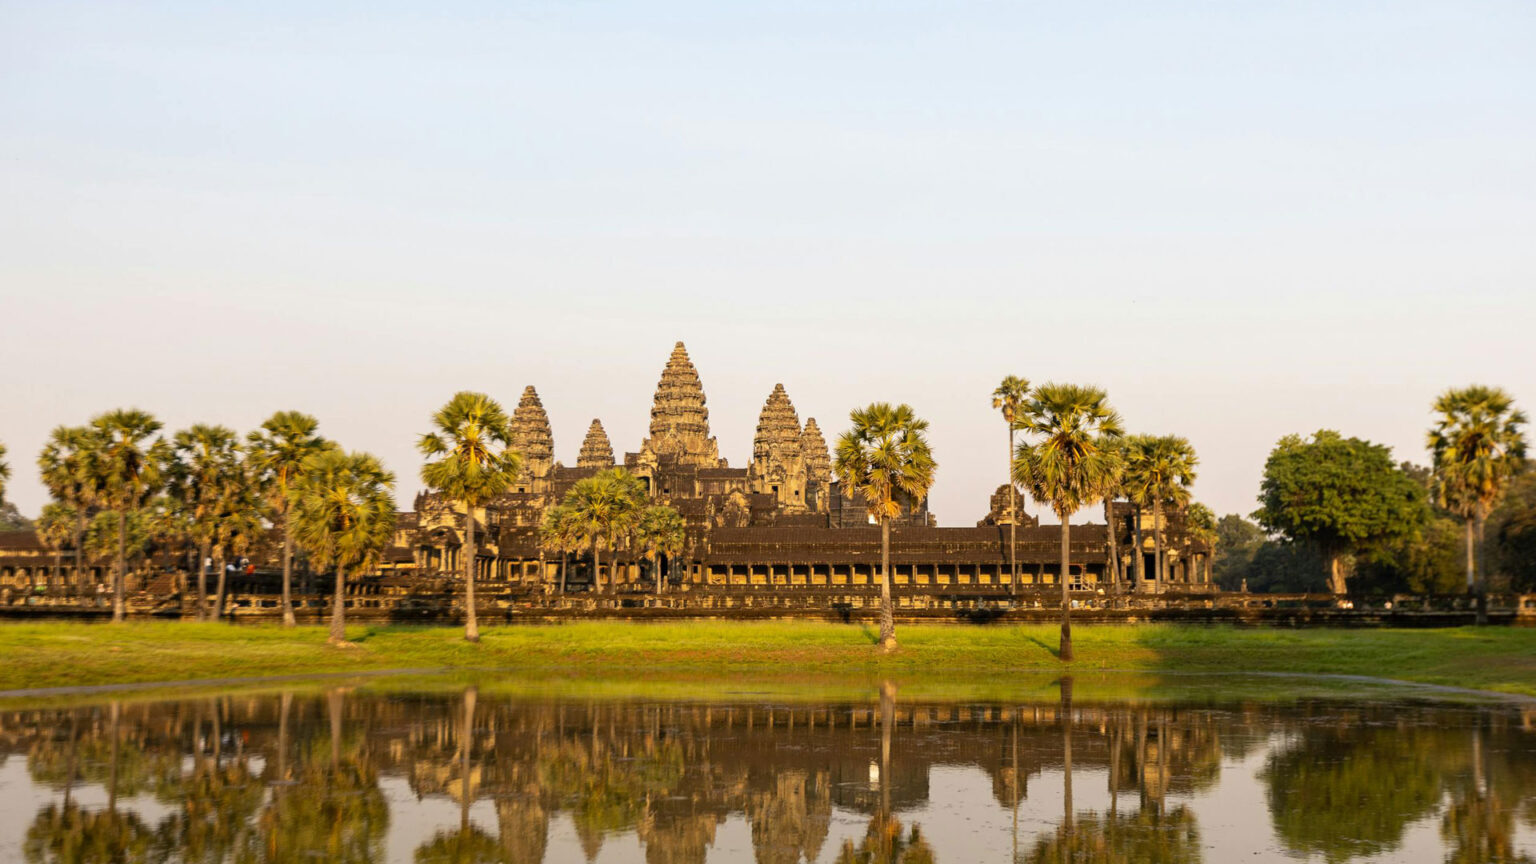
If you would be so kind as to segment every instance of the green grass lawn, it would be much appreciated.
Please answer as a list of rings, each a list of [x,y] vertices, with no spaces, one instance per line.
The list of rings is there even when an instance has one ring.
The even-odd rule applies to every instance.
[[[479,645],[464,643],[460,629],[446,627],[356,626],[349,629],[352,647],[326,646],[324,628],[152,622],[121,624],[52,622],[0,624],[0,690],[396,670],[476,672],[511,671],[521,680],[662,681],[814,680],[825,686],[893,678],[930,689],[998,681],[1049,681],[1065,670],[1079,676],[1107,670],[1150,673],[1281,673],[1357,675],[1536,696],[1536,628],[1467,628],[1432,630],[1277,629],[1182,625],[1103,625],[1074,627],[1076,661],[1066,665],[1056,658],[1057,630],[1051,625],[1001,626],[913,625],[897,629],[901,648],[891,656],[878,654],[867,626],[809,622],[697,622],[645,623],[610,621],[559,625],[489,627]]]

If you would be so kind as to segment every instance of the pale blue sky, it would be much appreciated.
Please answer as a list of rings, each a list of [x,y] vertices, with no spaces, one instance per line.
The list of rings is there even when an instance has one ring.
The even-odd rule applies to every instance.
[[[744,466],[759,408],[776,381],[832,436],[856,403],[906,400],[931,419],[940,468],[933,504],[945,524],[973,523],[1000,478],[1004,431],[986,397],[1003,374],[1104,385],[1132,430],[1187,434],[1204,458],[1196,493],[1220,512],[1250,512],[1265,454],[1280,435],[1328,426],[1395,446],[1399,457],[1420,460],[1430,399],[1447,385],[1497,383],[1536,409],[1536,4],[1520,3],[693,3],[358,4],[0,3],[0,359],[7,371],[0,428],[15,470],[10,497],[30,514],[45,500],[31,463],[49,428],[132,403],[179,427],[202,419],[248,429],[278,407],[310,410],[346,446],[376,451],[400,474],[402,507],[419,485],[413,443],[431,411],[457,389],[485,389],[510,404],[533,382],[553,416],[558,457],[572,464],[588,421],[600,416],[619,451],[638,447],[656,379],[674,340],[686,340],[703,377],[723,455]]]

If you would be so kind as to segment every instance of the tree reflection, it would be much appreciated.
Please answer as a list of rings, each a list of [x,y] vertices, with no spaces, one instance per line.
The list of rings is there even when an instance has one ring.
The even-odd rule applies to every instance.
[[[40,810],[28,829],[23,845],[24,858],[31,864],[134,864],[138,862],[158,862],[166,860],[152,850],[153,833],[138,815],[110,810],[89,811],[77,805],[49,804]]]
[[[895,722],[896,684],[887,680],[882,684],[880,692],[880,758],[878,770],[879,806],[868,825],[862,840],[856,847],[851,840],[846,841],[837,859],[837,864],[932,864],[935,859],[931,848],[922,836],[920,827],[915,825],[906,832],[892,812],[890,790],[892,780],[891,765],[892,740]]]

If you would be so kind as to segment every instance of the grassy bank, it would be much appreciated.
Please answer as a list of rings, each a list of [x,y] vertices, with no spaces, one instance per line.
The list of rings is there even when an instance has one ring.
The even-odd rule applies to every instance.
[[[900,651],[885,657],[874,652],[872,632],[860,626],[802,622],[699,622],[647,624],[608,622],[488,628],[480,645],[465,644],[458,629],[387,626],[351,628],[352,647],[329,648],[323,628],[136,622],[120,625],[49,622],[0,625],[0,690],[388,670],[513,670],[527,680],[607,679],[781,679],[798,676],[822,682],[865,682],[889,676],[936,689],[948,682],[982,682],[1109,670],[1140,672],[1247,672],[1358,675],[1536,696],[1536,629],[1499,628],[1427,630],[1287,630],[1177,625],[1089,626],[1074,628],[1077,661],[1063,665],[1054,654],[1058,634],[1053,626],[910,626],[899,629]]]

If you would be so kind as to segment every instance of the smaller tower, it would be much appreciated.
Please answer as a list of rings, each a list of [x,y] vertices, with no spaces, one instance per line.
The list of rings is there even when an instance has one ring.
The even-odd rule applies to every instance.
[[[600,421],[594,418],[585,437],[578,457],[577,468],[612,468],[615,463],[612,446]]]
[[[823,513],[828,511],[830,487],[832,482],[831,459],[826,441],[814,418],[807,418],[801,437],[801,445],[807,476],[807,506],[816,512]]]

